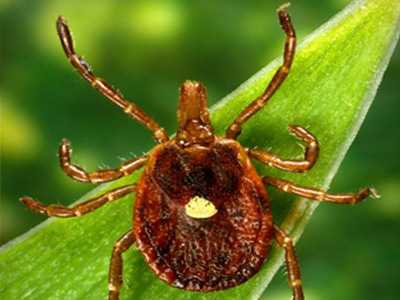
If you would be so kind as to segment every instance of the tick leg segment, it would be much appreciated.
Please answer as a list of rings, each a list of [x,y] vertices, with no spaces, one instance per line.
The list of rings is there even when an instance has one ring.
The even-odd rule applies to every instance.
[[[278,15],[280,24],[286,35],[285,47],[283,56],[284,60],[283,65],[278,68],[271,81],[261,96],[256,99],[246,107],[227,129],[225,135],[228,138],[235,139],[240,134],[242,125],[263,107],[279,87],[288,75],[294,57],[296,44],[296,37],[294,28],[287,10],[287,4],[278,8]]]
[[[122,253],[129,249],[129,248],[135,241],[133,230],[131,230],[126,233],[118,240],[114,246],[109,270],[109,283],[108,287],[109,293],[109,300],[119,300],[119,295],[121,287],[123,283],[123,278],[122,274],[123,270],[123,266]]]
[[[118,199],[130,193],[135,192],[136,185],[128,185],[111,190],[104,194],[97,197],[78,204],[70,208],[60,205],[46,205],[29,197],[23,197],[20,199],[22,203],[35,212],[49,216],[62,217],[74,217],[83,215],[93,211],[107,203]]]
[[[288,273],[288,277],[289,285],[292,289],[293,293],[293,300],[303,300],[304,298],[299,264],[296,256],[295,251],[292,240],[288,235],[276,225],[274,225],[274,233],[277,244],[285,249],[285,260]]]
[[[307,171],[312,168],[316,161],[318,156],[319,150],[319,146],[317,141],[313,135],[304,128],[300,126],[290,125],[288,130],[297,137],[307,143],[305,151],[304,160],[284,160],[272,154],[262,150],[256,149],[249,149],[248,153],[250,157],[258,160],[272,167],[288,171],[295,172],[303,172]]]
[[[59,147],[59,162],[61,167],[66,174],[75,180],[82,182],[101,183],[111,181],[130,174],[144,165],[147,161],[147,157],[145,156],[129,160],[123,163],[119,168],[115,169],[111,169],[101,170],[93,172],[87,172],[77,165],[71,163],[71,150],[69,141],[64,138]]]
[[[119,91],[118,91],[101,78],[96,77],[87,62],[75,52],[72,38],[68,27],[64,18],[60,16],[57,20],[57,31],[64,51],[68,59],[72,65],[81,75],[85,79],[96,89],[106,97],[121,108],[131,117],[141,123],[153,132],[155,139],[160,143],[167,141],[169,139],[167,134],[163,128],[135,104],[126,100]]]
[[[280,190],[286,192],[295,194],[299,196],[307,198],[313,200],[330,202],[340,204],[355,204],[362,201],[369,196],[376,198],[380,197],[375,189],[371,188],[365,188],[356,193],[340,194],[333,195],[326,192],[322,190],[298,186],[293,183],[289,181],[274,178],[270,177],[263,177],[263,182],[270,185],[274,186]]]

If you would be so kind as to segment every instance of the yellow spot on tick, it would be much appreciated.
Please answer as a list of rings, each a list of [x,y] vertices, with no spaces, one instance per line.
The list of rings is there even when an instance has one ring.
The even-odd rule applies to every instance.
[[[213,203],[205,198],[198,196],[194,196],[196,197],[191,198],[189,202],[185,205],[185,213],[190,217],[197,219],[202,219],[209,218],[216,214],[218,212],[216,208]]]

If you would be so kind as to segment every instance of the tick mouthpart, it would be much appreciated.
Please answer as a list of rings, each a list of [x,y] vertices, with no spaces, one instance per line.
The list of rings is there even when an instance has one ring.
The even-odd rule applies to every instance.
[[[213,142],[213,129],[210,120],[207,105],[207,92],[205,87],[200,82],[192,81],[185,81],[182,85],[180,91],[179,107],[177,112],[179,125],[176,137],[179,145],[186,147],[195,144],[207,145]]]
[[[197,120],[204,125],[210,125],[210,121],[209,116],[207,105],[207,92],[205,86],[199,82],[193,81],[185,81],[182,85],[180,89],[180,95],[178,111],[178,117],[180,130],[186,128],[186,123],[192,120]]]
[[[185,206],[185,211],[186,215],[192,218],[197,219],[206,219],[211,217],[215,215],[218,211],[212,202],[203,197],[199,196],[194,196],[196,197],[191,198],[187,204]]]

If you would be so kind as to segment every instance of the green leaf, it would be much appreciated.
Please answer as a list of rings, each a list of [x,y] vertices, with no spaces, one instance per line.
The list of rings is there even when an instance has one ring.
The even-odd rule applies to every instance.
[[[302,185],[327,188],[357,132],[373,99],[397,40],[399,31],[400,2],[391,0],[368,0],[353,2],[344,10],[306,39],[298,49],[293,68],[288,78],[267,106],[245,125],[240,140],[243,145],[268,148],[283,157],[298,157],[302,151],[287,131],[287,124],[297,124],[307,127],[320,141],[321,155],[313,170],[305,174],[288,174],[256,164],[259,172],[292,180]],[[122,199],[81,218],[71,219],[49,219],[26,234],[2,247],[0,253],[0,298],[5,300],[26,299],[106,299],[108,266],[113,243],[132,226],[132,196]],[[210,293],[196,293],[179,290],[168,286],[156,278],[146,265],[138,249],[132,248],[125,255],[124,284],[121,299],[259,299],[283,261],[282,249],[274,249],[260,272],[245,284],[225,291]],[[278,58],[217,104],[212,111],[212,119],[218,133],[222,134],[227,126],[250,101],[260,94],[282,60]],[[283,201],[284,205],[275,204],[283,199],[274,197],[272,201],[279,211],[277,220],[297,240],[318,204],[314,202],[302,199]],[[110,184],[102,185],[81,199],[87,199],[118,186],[137,181],[140,171],[131,176]],[[291,11],[295,22],[296,11]]]

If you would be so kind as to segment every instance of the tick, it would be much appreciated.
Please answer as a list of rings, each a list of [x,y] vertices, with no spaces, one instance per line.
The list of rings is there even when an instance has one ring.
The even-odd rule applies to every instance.
[[[314,165],[318,157],[319,145],[315,137],[302,126],[289,125],[289,131],[305,144],[304,160],[287,160],[261,149],[244,148],[237,140],[242,125],[262,108],[287,77],[294,58],[296,42],[295,31],[286,7],[282,6],[278,11],[279,22],[286,35],[283,62],[262,94],[245,108],[227,129],[224,136],[216,136],[209,118],[206,89],[200,82],[186,81],[181,85],[178,112],[178,129],[174,138],[169,138],[165,130],[135,104],[126,100],[121,93],[94,74],[88,64],[75,51],[70,31],[63,16],[57,19],[57,30],[65,54],[72,65],[91,85],[131,117],[149,129],[158,143],[147,155],[127,161],[118,168],[88,172],[71,162],[69,141],[63,140],[59,148],[59,159],[61,167],[66,174],[77,181],[97,184],[118,179],[144,167],[139,183],[116,188],[97,197],[69,208],[59,205],[46,205],[29,197],[22,197],[21,201],[31,210],[48,216],[63,217],[76,217],[84,215],[108,203],[132,193],[137,193],[132,228],[115,243],[111,258],[108,283],[109,300],[118,300],[122,284],[122,254],[134,244],[138,247],[152,271],[162,280],[172,286],[186,290],[206,292],[225,289],[239,285],[256,274],[268,256],[269,249],[273,241],[284,248],[289,283],[295,300],[304,299],[299,266],[291,238],[274,223],[267,191],[269,187],[318,201],[325,201],[342,204],[356,204],[370,195],[375,196],[375,190],[368,188],[362,189],[358,193],[333,195],[321,190],[299,186],[291,182],[257,174],[251,160],[257,160],[271,167],[291,172],[306,172]]]

